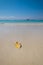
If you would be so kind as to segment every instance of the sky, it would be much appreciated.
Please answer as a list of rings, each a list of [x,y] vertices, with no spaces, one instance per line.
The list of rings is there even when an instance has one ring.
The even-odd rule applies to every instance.
[[[27,18],[32,19],[43,19],[43,0],[0,0],[0,19],[25,19]]]

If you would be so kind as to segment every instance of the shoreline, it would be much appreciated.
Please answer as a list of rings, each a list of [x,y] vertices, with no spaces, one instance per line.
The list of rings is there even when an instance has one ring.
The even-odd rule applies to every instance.
[[[33,25],[37,26],[37,25],[41,26],[42,25],[43,27],[43,23],[0,23],[0,25]]]

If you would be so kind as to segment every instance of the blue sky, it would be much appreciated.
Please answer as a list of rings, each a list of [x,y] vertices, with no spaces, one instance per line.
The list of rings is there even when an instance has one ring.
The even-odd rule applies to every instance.
[[[43,0],[0,0],[0,19],[23,19],[27,18],[34,19],[43,19]]]

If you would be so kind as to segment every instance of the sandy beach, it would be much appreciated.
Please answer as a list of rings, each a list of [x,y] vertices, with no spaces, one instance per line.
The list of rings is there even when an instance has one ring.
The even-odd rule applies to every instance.
[[[25,25],[21,24],[22,25],[18,24],[0,24],[0,65],[43,65],[43,25],[38,24],[40,25],[35,25],[23,24]],[[22,44],[22,48],[19,49],[15,48],[15,42],[18,41]]]

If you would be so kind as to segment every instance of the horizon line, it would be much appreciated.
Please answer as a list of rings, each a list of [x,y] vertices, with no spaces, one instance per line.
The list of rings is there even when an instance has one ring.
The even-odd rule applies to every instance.
[[[25,17],[21,18],[23,17],[19,18],[14,16],[0,16],[0,20],[27,20],[25,19],[34,20],[43,20],[43,18],[35,18]]]

